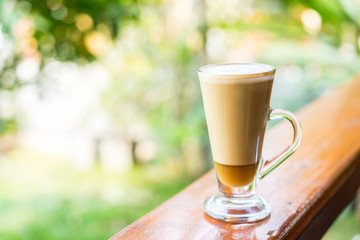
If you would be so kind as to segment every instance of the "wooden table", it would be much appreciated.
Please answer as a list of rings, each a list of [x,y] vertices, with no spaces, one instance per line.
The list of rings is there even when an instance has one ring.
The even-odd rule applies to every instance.
[[[346,84],[325,94],[305,107],[296,114],[302,123],[303,131],[303,139],[298,151],[279,167],[261,181],[257,191],[271,202],[272,208],[271,218],[255,224],[235,224],[225,223],[211,218],[203,212],[203,201],[209,196],[217,192],[217,184],[214,170],[210,171],[187,188],[142,218],[115,235],[110,239],[151,239],[155,240],[168,239],[174,240],[179,239],[295,239],[320,239],[341,211],[354,197],[356,191],[360,184],[360,76]],[[290,141],[291,133],[290,127],[285,124],[280,124],[266,134],[266,143],[264,147],[264,156],[271,156],[279,152]]]

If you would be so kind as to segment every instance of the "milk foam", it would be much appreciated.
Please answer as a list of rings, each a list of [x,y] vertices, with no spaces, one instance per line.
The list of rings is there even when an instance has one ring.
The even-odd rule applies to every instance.
[[[275,72],[275,68],[271,66],[266,64],[254,63],[235,63],[233,64],[219,64],[209,65],[202,67],[199,71],[199,75],[202,75],[202,81],[211,82],[218,82],[221,80],[222,83],[235,83],[239,81],[244,82],[253,82],[266,81],[273,80]]]
[[[214,75],[245,75],[256,74],[260,74],[273,71],[275,67],[269,66],[271,65],[256,63],[257,64],[249,63],[235,63],[233,64],[224,64],[208,65],[200,69],[200,72],[206,73]]]

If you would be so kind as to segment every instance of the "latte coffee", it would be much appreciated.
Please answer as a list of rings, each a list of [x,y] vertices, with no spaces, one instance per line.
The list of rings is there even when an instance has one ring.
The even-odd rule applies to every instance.
[[[220,181],[224,184],[231,187],[239,187],[246,186],[253,182],[261,156],[264,135],[268,118],[270,98],[275,70],[271,66],[264,64],[242,64],[207,65],[199,70],[199,75],[209,135],[213,158],[217,175]]]
[[[269,217],[272,210],[268,201],[256,193],[256,186],[259,181],[270,173],[286,160],[298,149],[302,135],[300,122],[292,112],[282,109],[273,109],[269,107],[270,98],[275,72],[275,68],[269,65],[258,63],[224,63],[204,66],[198,70],[205,112],[213,159],[218,180],[218,193],[207,198],[204,203],[204,210],[207,215],[221,221],[236,223],[252,223],[260,221]],[[263,164],[261,156],[267,121],[281,119],[289,121],[293,128],[293,136],[291,144],[284,150]]]

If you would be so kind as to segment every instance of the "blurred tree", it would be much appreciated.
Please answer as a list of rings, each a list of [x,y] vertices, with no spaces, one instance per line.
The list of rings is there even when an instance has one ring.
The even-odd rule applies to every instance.
[[[23,30],[30,31],[29,35],[34,38],[34,43],[42,58],[54,57],[60,60],[76,60],[80,58],[87,60],[94,60],[96,53],[91,45],[96,43],[91,41],[101,41],[101,37],[115,38],[119,30],[128,21],[137,19],[138,13],[138,1],[132,1],[112,0],[108,1],[96,0],[78,0],[74,1],[68,0],[52,0],[42,1],[25,0],[21,1],[1,1],[3,30],[15,38],[24,36]],[[96,39],[92,39],[94,33],[100,34]]]
[[[166,150],[161,152],[168,156],[181,155],[186,152],[191,152],[194,138],[201,146],[206,138],[205,124],[196,73],[198,67],[208,62],[263,60],[270,62],[280,61],[305,67],[310,57],[295,49],[310,39],[318,41],[327,46],[353,48],[359,53],[359,27],[360,15],[359,4],[352,0],[341,0],[329,1],[321,0],[253,1],[174,0],[170,1],[124,0],[48,0],[44,1],[26,0],[4,0],[0,2],[2,30],[13,42],[12,54],[8,55],[0,66],[0,89],[10,91],[27,84],[40,84],[38,76],[42,68],[49,59],[86,63],[96,59],[105,65],[114,81],[104,95],[104,105],[117,124],[117,132],[128,140],[133,149],[133,159],[137,159],[135,155],[138,145],[147,138],[155,139]],[[266,44],[275,50],[278,42],[283,50],[275,54],[263,54]],[[0,122],[0,126],[10,126],[14,119],[9,118]],[[148,133],[139,136],[138,131],[132,129],[146,129]],[[33,69],[22,75],[23,69]],[[288,45],[280,43],[287,40]]]
[[[29,84],[38,84],[40,71],[48,59],[56,59],[62,61],[72,61],[83,63],[94,60],[103,52],[104,46],[116,38],[118,32],[126,23],[137,19],[140,1],[114,0],[107,1],[97,0],[79,0],[75,1],[69,0],[48,0],[44,1],[22,0],[18,1],[4,0],[0,2],[0,18],[2,34],[1,38],[2,48],[6,50],[1,54],[0,63],[0,92],[7,95],[22,86]],[[16,130],[15,113],[10,116],[0,116],[0,133]]]
[[[326,37],[333,44],[339,48],[343,42],[343,37],[349,34],[354,34],[354,38],[352,43],[357,50],[357,54],[360,54],[359,49],[359,44],[358,40],[360,31],[360,6],[355,0],[337,0],[333,1],[319,0],[290,0],[284,2],[287,9],[292,9],[294,14],[299,14],[298,20],[302,21],[306,30],[312,34],[317,34],[321,37]],[[302,8],[306,8],[314,12],[308,11],[307,13],[303,11],[298,11]]]

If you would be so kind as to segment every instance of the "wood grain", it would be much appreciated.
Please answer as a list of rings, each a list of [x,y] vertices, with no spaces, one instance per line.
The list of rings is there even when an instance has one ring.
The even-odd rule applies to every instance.
[[[271,202],[272,208],[271,218],[255,224],[235,224],[225,223],[214,219],[204,214],[202,205],[204,200],[211,195],[217,192],[217,183],[213,169],[184,190],[142,218],[115,235],[110,239],[152,239],[156,240],[167,239],[295,239],[319,239],[339,213],[353,197],[360,184],[360,76],[352,81],[322,96],[305,107],[296,114],[302,123],[303,131],[303,140],[297,152],[260,182],[257,192]],[[267,133],[264,148],[264,157],[273,156],[282,150],[289,142],[291,131],[287,124],[280,124]]]

